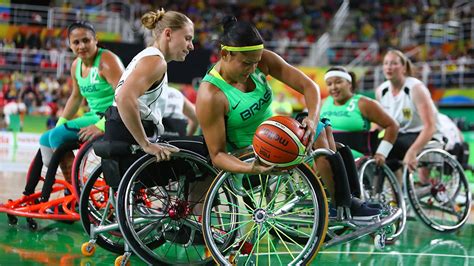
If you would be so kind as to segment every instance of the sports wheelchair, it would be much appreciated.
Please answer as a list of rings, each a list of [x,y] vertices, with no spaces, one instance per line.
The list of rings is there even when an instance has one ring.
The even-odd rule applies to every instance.
[[[376,166],[375,161],[369,157],[362,157],[358,163],[360,184],[363,189],[362,198],[369,202],[395,205],[399,204],[405,214],[407,213],[407,206],[401,201],[401,197],[407,197],[416,215],[429,227],[440,232],[452,232],[458,230],[467,220],[470,212],[471,196],[469,184],[459,161],[452,155],[443,149],[444,143],[437,141],[430,141],[417,157],[418,162],[417,169],[411,173],[404,166],[402,177],[404,181],[403,189],[398,184],[397,178],[390,168],[385,165],[381,167]],[[355,133],[340,133],[334,134],[336,141],[346,141],[349,136],[353,143],[363,143],[363,147],[356,147],[357,150],[367,154],[372,154],[371,147],[376,147],[378,132]],[[396,225],[396,231],[388,241],[392,241],[402,233],[406,223],[406,215],[403,215]]]
[[[201,213],[205,192],[217,172],[203,154],[207,154],[201,137],[161,137],[157,141],[165,145],[172,145],[180,148],[180,152],[173,153],[170,161],[156,162],[156,157],[141,152],[139,146],[117,141],[106,142],[95,146],[97,153],[103,158],[143,154],[128,169],[124,175],[118,189],[112,185],[111,180],[106,181],[101,167],[96,168],[86,184],[80,200],[80,211],[82,224],[85,230],[90,236],[90,241],[82,245],[82,254],[89,256],[94,253],[96,244],[108,250],[122,255],[116,258],[115,265],[126,265],[132,252],[149,264],[167,264],[180,265],[211,264],[212,260],[203,240],[201,227],[202,221]]]
[[[103,136],[98,136],[93,139],[85,143],[75,142],[63,143],[53,154],[49,167],[43,167],[43,163],[40,151],[38,151],[30,165],[27,175],[27,183],[23,197],[16,200],[8,200],[7,203],[0,205],[0,212],[7,213],[9,225],[16,225],[18,221],[18,216],[26,217],[28,225],[31,230],[36,230],[38,225],[34,218],[45,219],[49,219],[69,222],[79,220],[79,215],[75,209],[78,197],[89,175],[100,162],[92,149],[92,144]],[[40,190],[35,192],[41,180],[43,182]],[[64,158],[73,158],[72,167],[70,161]],[[71,181],[67,181],[67,176],[72,176]],[[61,171],[57,170],[61,164]]]
[[[391,226],[402,214],[400,209],[389,206],[384,207],[385,212],[372,221],[360,221],[352,218],[349,209],[351,196],[343,182],[336,183],[336,199],[333,199],[338,213],[337,217],[328,217],[328,202],[324,188],[310,165],[317,157],[324,156],[329,160],[334,175],[346,180],[346,171],[341,157],[328,149],[316,149],[307,156],[305,162],[297,167],[287,171],[255,176],[221,172],[210,187],[205,203],[203,224],[204,236],[207,245],[215,260],[220,264],[231,265],[229,264],[245,265],[249,263],[270,265],[272,260],[280,263],[306,265],[315,257],[321,247],[328,247],[356,239],[369,234],[379,235],[378,241],[383,243],[385,234],[391,232]],[[241,160],[250,162],[256,158],[251,151],[240,156]],[[231,197],[225,195],[230,193]]]
[[[432,140],[417,157],[418,163],[416,170],[411,173],[404,167],[404,175],[407,195],[413,209],[417,215],[426,225],[435,230],[441,232],[453,232],[461,228],[467,222],[471,208],[471,194],[468,180],[465,175],[463,167],[455,157],[443,149],[443,144]]]
[[[156,162],[155,156],[145,155],[136,161],[127,171],[120,184],[116,202],[112,201],[108,206],[116,204],[116,218],[110,219],[113,215],[99,213],[96,219],[91,219],[89,215],[97,206],[88,194],[88,183],[81,198],[81,217],[88,217],[85,225],[101,235],[119,228],[125,241],[116,243],[130,249],[147,263],[154,264],[212,264],[211,254],[218,264],[236,264],[240,265],[249,263],[270,264],[272,260],[292,264],[308,264],[314,257],[322,246],[334,245],[372,233],[384,232],[402,213],[394,207],[379,220],[360,225],[338,219],[337,230],[346,227],[354,231],[340,237],[333,235],[329,244],[324,242],[328,225],[328,202],[322,185],[309,164],[302,164],[291,170],[262,175],[235,174],[221,171],[215,178],[217,171],[203,155],[181,147],[181,152],[173,154],[171,162]],[[256,159],[250,147],[235,154],[242,160],[249,162]],[[318,149],[308,156],[308,162],[319,156],[332,156],[334,152],[324,149]],[[197,182],[203,182],[202,187],[206,188],[213,179],[204,202],[204,193],[193,193]],[[204,209],[202,213],[198,210],[193,211],[194,206],[204,203]],[[178,146],[176,142],[166,141],[167,144]],[[193,194],[198,194],[198,199],[190,199]],[[112,240],[109,233],[104,238]],[[89,224],[100,225],[95,228]],[[112,197],[109,191],[109,202]]]

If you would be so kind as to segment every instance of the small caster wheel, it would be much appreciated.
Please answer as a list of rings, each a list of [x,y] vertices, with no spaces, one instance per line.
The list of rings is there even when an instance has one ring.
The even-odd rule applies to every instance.
[[[230,254],[229,257],[228,261],[230,261],[228,262],[232,264],[230,265],[237,265],[236,257],[235,254]]]
[[[395,233],[397,228],[395,224],[393,222],[391,225],[386,227],[385,230],[385,232],[386,236],[390,237]]]
[[[8,220],[8,224],[12,226],[17,225],[18,222],[18,218],[15,216],[11,214],[7,214]]]
[[[96,249],[95,245],[89,242],[85,242],[87,243],[83,243],[81,247],[81,253],[85,256],[91,256],[95,253]]]
[[[85,259],[82,259],[80,262],[80,266],[93,266],[96,264],[89,258]]]
[[[377,250],[381,250],[384,249],[385,245],[385,236],[380,234],[377,234],[374,239],[374,245]]]
[[[126,258],[123,255],[119,256],[115,259],[114,266],[130,266],[131,264],[129,260],[128,259],[125,263],[125,261],[122,261]]]
[[[28,226],[30,230],[35,231],[38,229],[38,223],[32,218],[27,218],[27,220]]]
[[[205,247],[205,252],[204,250],[205,254],[204,253],[206,259],[207,258],[208,258],[212,256],[212,255],[208,247]]]

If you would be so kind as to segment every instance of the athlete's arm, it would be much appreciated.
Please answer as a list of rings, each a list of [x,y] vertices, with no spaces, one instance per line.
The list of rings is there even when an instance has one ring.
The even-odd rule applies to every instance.
[[[436,111],[430,95],[428,90],[421,82],[413,87],[412,91],[412,98],[415,105],[418,111],[423,124],[423,128],[414,142],[410,147],[405,155],[404,161],[412,170],[416,168],[416,156],[432,138],[436,130]]]
[[[194,135],[198,127],[198,120],[197,118],[194,104],[185,97],[183,97],[184,102],[183,107],[183,113],[188,119],[188,124],[187,135],[190,136]]]
[[[398,123],[385,112],[379,103],[373,100],[366,97],[361,97],[358,104],[361,112],[362,116],[366,118],[371,122],[375,123],[381,128],[385,130],[383,140],[393,144],[397,138],[399,127]],[[381,153],[375,153],[374,157],[377,163],[380,165],[384,163],[386,158]]]
[[[118,83],[124,70],[124,66],[120,60],[116,55],[109,51],[104,51],[101,56],[101,61],[99,67],[99,75],[107,81],[112,87],[114,91]],[[99,122],[94,125],[91,125],[85,128],[81,128],[78,134],[81,141],[85,141],[103,133],[104,128],[105,118],[102,118]]]
[[[102,77],[115,89],[119,81],[124,70],[124,67],[120,59],[113,53],[109,51],[105,51],[102,53],[99,71],[100,76]]]
[[[118,111],[123,122],[138,144],[142,147],[145,152],[156,156],[158,160],[169,160],[171,152],[174,152],[178,150],[166,148],[155,143],[151,143],[147,137],[141,121],[138,104],[138,98],[146,92],[154,83],[163,79],[167,69],[167,64],[160,56],[148,56],[143,58],[137,63],[135,68],[127,78],[115,97]]]
[[[261,173],[270,170],[271,168],[262,166],[256,163],[245,163],[234,156],[227,153],[226,148],[226,141],[225,114],[229,111],[228,101],[223,93],[215,86],[207,82],[202,82],[198,91],[196,106],[196,112],[199,123],[201,126],[210,155],[214,166],[223,170],[236,173]]]
[[[320,104],[321,99],[320,94],[319,86],[301,71],[285,62],[280,56],[273,52],[264,49],[259,67],[263,72],[268,74],[304,95],[306,106],[308,109],[308,117],[303,120],[303,125],[307,126],[307,128],[303,140],[304,143],[308,143],[308,146],[312,145],[310,140],[312,140],[315,133],[316,126],[319,120]]]
[[[77,65],[77,58],[72,64],[70,72],[71,77],[73,82],[72,83],[72,90],[70,95],[67,101],[62,114],[61,113],[61,117],[63,117],[68,120],[73,119],[75,114],[76,114],[83,100],[83,96],[81,95],[77,80],[75,76],[76,69]]]

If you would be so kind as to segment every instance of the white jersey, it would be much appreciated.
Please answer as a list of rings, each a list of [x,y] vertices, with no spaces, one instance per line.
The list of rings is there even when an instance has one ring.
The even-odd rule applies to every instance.
[[[461,133],[455,123],[447,116],[443,114],[439,113],[438,116],[441,126],[440,130],[447,141],[445,148],[446,150],[450,150],[453,149],[456,143],[462,143],[463,139],[462,141]]]
[[[407,77],[401,91],[397,95],[393,95],[390,81],[386,81],[380,85],[379,89],[381,97],[380,102],[384,110],[395,120],[400,124],[399,132],[404,133],[413,133],[420,132],[423,128],[423,122],[417,109],[415,104],[412,100],[412,91],[414,87],[422,82],[414,77]],[[432,106],[436,116],[436,125],[437,131],[432,138],[442,140],[442,136],[440,132],[440,125],[437,116],[438,111],[437,110],[432,102]],[[417,88],[427,90],[425,86],[422,86]],[[430,95],[429,91],[426,92]]]
[[[159,135],[164,132],[162,122],[162,114],[160,108],[158,108],[158,100],[162,93],[163,88],[168,86],[168,81],[167,74],[166,72],[162,80],[159,84],[155,84],[145,92],[145,94],[139,97],[138,100],[140,116],[141,120],[153,121],[153,123],[157,125]],[[139,60],[145,57],[150,56],[160,56],[164,61],[164,56],[160,50],[155,47],[147,47],[135,56],[129,64],[122,75],[115,91],[115,96],[119,92],[124,82],[130,74],[135,68]],[[112,106],[116,106],[116,102],[114,101]]]
[[[184,100],[184,96],[178,89],[168,86],[164,88],[161,96],[158,100],[158,108],[160,109],[163,118],[183,119],[187,119],[183,112]]]

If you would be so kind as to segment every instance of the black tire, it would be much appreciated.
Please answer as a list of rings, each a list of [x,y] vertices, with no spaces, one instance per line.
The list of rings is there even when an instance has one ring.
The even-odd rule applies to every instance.
[[[428,149],[421,152],[417,157],[418,162],[417,169],[411,173],[405,174],[405,182],[407,186],[408,197],[413,208],[418,217],[428,226],[434,230],[440,232],[453,232],[461,228],[468,219],[471,208],[471,194],[469,184],[462,167],[456,159],[446,151],[439,149]],[[421,186],[418,184],[426,184]]]
[[[183,217],[171,216],[172,211],[178,205],[188,206],[192,209],[191,205],[204,201],[204,194],[200,195],[201,199],[188,205],[187,197],[193,189],[193,183],[191,179],[201,175],[205,178],[213,178],[216,174],[216,170],[210,166],[205,158],[199,156],[181,149],[180,153],[173,153],[170,161],[156,163],[156,156],[144,155],[130,166],[120,184],[117,199],[117,213],[121,231],[132,251],[148,264],[157,265],[169,264],[176,265],[195,265],[212,263],[212,258],[204,255],[204,243],[202,239],[202,228],[200,220],[190,215]],[[168,252],[179,248],[187,256],[168,256]],[[150,178],[150,168],[159,169],[157,175]],[[181,236],[187,237],[190,242],[182,243]],[[157,218],[145,218],[150,214]],[[195,224],[195,227],[189,227],[188,223]],[[198,170],[201,174],[196,174]],[[182,173],[191,173],[187,175]]]
[[[117,223],[115,217],[115,211],[112,205],[107,205],[108,201],[109,188],[105,183],[102,173],[102,169],[99,165],[91,174],[83,188],[83,192],[80,198],[80,204],[79,206],[81,223],[84,229],[89,236],[91,235],[91,224],[97,225],[101,224],[106,225]],[[96,235],[96,243],[101,247],[109,251],[119,254],[124,254],[124,247],[125,243],[120,231],[116,230],[100,233]],[[107,221],[101,221],[105,211],[107,211]],[[106,208],[100,208],[104,206],[105,204]]]
[[[395,224],[395,232],[386,238],[386,243],[392,244],[397,239],[398,239],[404,230],[406,225],[406,205],[403,191],[396,177],[387,165],[384,165],[380,167],[377,166],[374,159],[367,159],[359,166],[359,178],[362,189],[362,199],[369,203],[374,203],[381,204],[384,208],[395,207],[402,209],[402,214]]]

